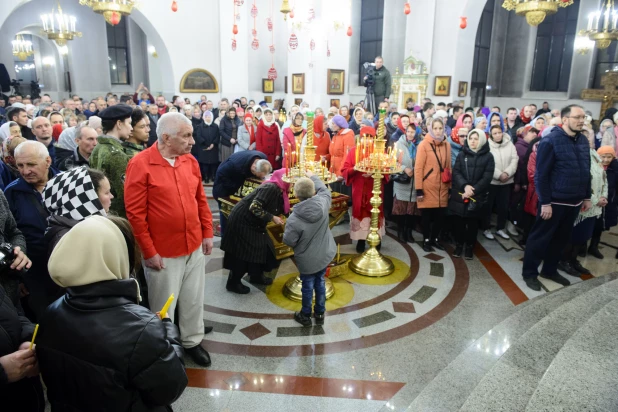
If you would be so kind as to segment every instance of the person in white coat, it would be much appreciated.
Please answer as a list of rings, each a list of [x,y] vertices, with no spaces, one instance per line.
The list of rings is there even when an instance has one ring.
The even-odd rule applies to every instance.
[[[496,235],[508,240],[510,237],[505,230],[507,221],[507,216],[511,190],[518,163],[518,155],[509,135],[504,133],[500,125],[495,125],[490,128],[490,139],[489,141],[490,151],[494,158],[495,164],[495,168],[489,191],[488,203],[490,212],[486,215],[484,223],[484,236],[489,239],[495,239],[490,229],[490,223],[491,213],[496,207],[497,215]],[[513,227],[511,234],[515,235],[517,233]]]

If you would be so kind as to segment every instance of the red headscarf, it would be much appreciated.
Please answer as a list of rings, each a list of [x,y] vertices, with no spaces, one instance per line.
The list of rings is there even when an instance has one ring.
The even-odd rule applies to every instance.
[[[474,128],[474,120],[475,120],[474,116],[470,113],[465,113],[459,117],[456,123],[456,127],[464,127],[463,122],[465,117],[469,117],[471,119],[472,123],[471,127],[470,129]]]
[[[275,184],[282,190],[282,194],[284,206],[284,213],[287,214],[290,209],[290,204],[288,191],[289,191],[290,184],[283,181],[282,176],[286,173],[286,169],[283,168],[276,171],[272,174],[270,179],[263,182],[262,184],[271,183]]]
[[[249,133],[250,137],[250,144],[252,144],[255,140],[255,131],[253,125],[249,128],[247,127],[246,122],[244,125],[246,129]],[[248,118],[252,120],[253,123],[253,116],[249,113],[248,113],[244,116],[244,120],[246,120]]]
[[[521,119],[524,124],[528,124],[530,123],[532,119],[529,117],[525,117],[524,112],[524,110],[526,106],[524,106],[521,110],[519,115]]]
[[[406,131],[404,127],[403,127],[401,115],[398,119],[397,124],[398,127],[405,135]]]
[[[464,127],[462,126],[459,127],[457,126],[452,129],[451,136],[452,141],[457,144],[461,144],[458,133],[460,131],[458,130]]]
[[[359,133],[361,137],[362,136],[369,135],[375,137],[376,135],[376,133],[375,128],[368,126],[362,126]]]
[[[62,125],[60,124],[55,124],[57,125],[54,125],[52,130],[53,130],[52,134],[53,140],[57,142],[61,133],[62,133],[63,129]]]
[[[320,138],[324,132],[324,127],[323,129],[324,121],[324,115],[319,115],[321,116],[317,116],[314,120],[314,133],[316,134],[320,134]]]

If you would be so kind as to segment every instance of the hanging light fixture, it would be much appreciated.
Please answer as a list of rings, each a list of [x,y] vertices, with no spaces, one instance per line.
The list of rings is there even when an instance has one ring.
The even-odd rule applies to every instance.
[[[516,14],[521,16],[525,16],[528,24],[532,26],[537,26],[544,21],[546,16],[554,14],[558,11],[558,7],[566,7],[572,5],[574,1],[572,0],[504,0],[502,7],[507,10],[511,11],[515,10]]]
[[[71,40],[75,37],[81,37],[83,33],[76,31],[76,20],[75,16],[64,14],[58,1],[57,3],[57,10],[52,9],[51,13],[47,14],[43,14],[40,16],[43,24],[43,32],[47,35],[47,39],[55,41],[58,46],[63,46],[67,44],[67,41]]]
[[[137,0],[79,0],[79,4],[92,8],[95,13],[102,14],[107,22],[112,25],[118,24],[123,16],[127,16],[131,14],[132,10],[135,6]]]
[[[585,30],[581,30],[576,37],[574,41],[574,50],[580,55],[586,55],[590,50],[594,48],[595,42],[590,39],[587,34]]]
[[[291,11],[290,5],[288,0],[283,0],[280,10],[280,12],[284,14],[284,20],[287,20],[287,16]]]
[[[596,12],[589,14],[588,19],[587,29],[578,33],[585,35],[592,41],[593,41],[598,49],[605,49],[609,47],[612,41],[618,39],[618,30],[617,26],[618,18],[618,13],[614,6],[614,0],[604,0],[600,9]]]
[[[13,51],[13,55],[17,57],[23,61],[33,54],[32,42],[24,39],[21,34],[17,34],[15,40],[12,41]]]

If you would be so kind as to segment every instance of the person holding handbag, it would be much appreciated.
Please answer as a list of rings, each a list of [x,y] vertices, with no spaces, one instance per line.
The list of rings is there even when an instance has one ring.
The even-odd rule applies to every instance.
[[[440,250],[445,250],[438,240],[445,218],[452,178],[451,157],[451,148],[445,138],[444,125],[441,119],[433,119],[429,125],[427,134],[418,147],[414,173],[414,178],[418,207],[421,211],[421,221],[424,241],[423,250],[427,252],[434,252],[434,247]]]
[[[449,202],[449,210],[460,218],[456,218],[456,246],[453,256],[460,257],[464,252],[465,258],[470,261],[473,257],[473,248],[475,244],[480,220],[487,213],[486,209],[489,190],[494,173],[495,165],[494,157],[490,151],[485,132],[479,129],[474,129],[469,133],[462,150],[456,160],[453,170],[453,192]]]
[[[417,147],[420,142],[421,129],[413,124],[409,124],[406,129],[406,134],[401,136],[395,145],[395,149],[402,154],[401,162],[403,167],[403,173],[391,176],[394,183],[394,200],[392,214],[397,217],[398,222],[398,238],[400,242],[405,243],[413,241],[412,230],[415,226],[415,218],[421,214],[417,207],[416,191],[414,190],[414,165],[416,158]]]

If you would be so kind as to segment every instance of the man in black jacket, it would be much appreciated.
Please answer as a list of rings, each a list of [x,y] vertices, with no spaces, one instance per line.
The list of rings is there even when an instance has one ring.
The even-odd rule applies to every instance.
[[[223,236],[226,221],[225,217],[221,211],[221,203],[219,199],[225,197],[233,195],[243,184],[246,179],[252,177],[257,177],[262,180],[266,175],[272,171],[272,167],[267,159],[266,155],[261,152],[249,150],[238,152],[233,154],[224,162],[219,167],[216,174],[213,186],[213,197],[219,202],[221,231],[221,236]]]
[[[28,116],[26,110],[22,108],[16,107],[10,107],[7,112],[7,118],[9,122],[12,121],[16,122],[20,126],[21,132],[21,136],[29,140],[35,140],[35,136],[30,127],[28,127]]]
[[[525,125],[519,117],[517,109],[511,106],[507,111],[506,122],[505,120],[506,126],[506,133],[508,133],[511,138],[511,141],[515,144],[517,140],[517,130]]]
[[[151,147],[158,139],[156,131],[158,121],[161,115],[159,113],[158,106],[155,104],[150,104],[148,108],[148,118],[150,122],[150,126],[149,137],[147,144],[148,147]]]

